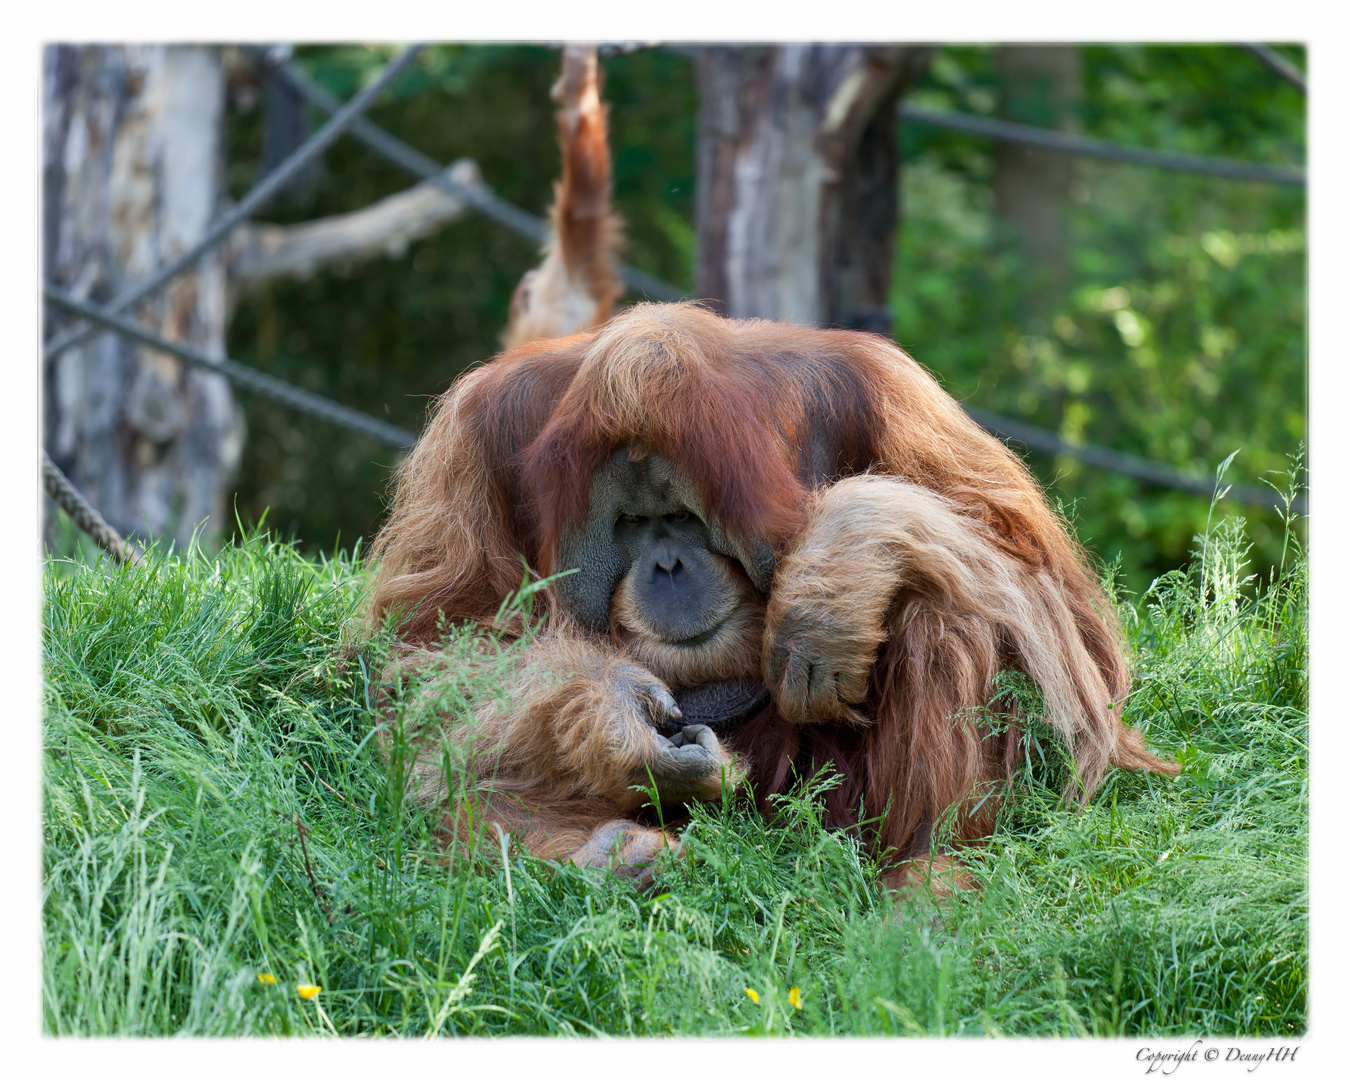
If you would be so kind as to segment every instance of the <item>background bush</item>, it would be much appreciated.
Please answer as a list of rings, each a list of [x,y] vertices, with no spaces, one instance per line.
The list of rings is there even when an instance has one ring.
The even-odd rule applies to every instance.
[[[1065,301],[1048,317],[1028,317],[1019,298],[1019,267],[992,214],[992,142],[908,122],[903,127],[903,215],[892,302],[896,339],[964,402],[1207,476],[1235,449],[1229,479],[1252,483],[1281,470],[1306,437],[1305,199],[1303,190],[1077,159],[1071,209],[1072,279]],[[232,356],[417,430],[427,405],[462,369],[495,353],[513,284],[539,257],[527,242],[473,215],[412,246],[405,257],[273,287],[239,304],[228,336]],[[1238,46],[1084,46],[1083,132],[1127,143],[1275,163],[1303,162],[1305,99]],[[558,54],[534,46],[433,47],[371,118],[441,162],[472,156],[497,192],[536,213],[545,213],[559,166],[547,89],[557,74]],[[616,206],[628,222],[629,261],[682,287],[690,287],[696,98],[689,59],[661,48],[602,60],[611,115]],[[262,519],[314,552],[372,534],[380,520],[393,451],[244,395],[250,431],[236,501],[244,523]],[[1084,541],[1137,590],[1185,561],[1191,537],[1205,524],[1209,501],[1034,452],[1028,460],[1075,520]],[[314,189],[274,215],[289,222],[358,208],[409,185],[408,178],[349,138],[331,149]],[[917,103],[990,115],[997,99],[991,47],[945,46],[911,95]],[[300,63],[332,92],[346,96],[385,58],[371,49],[348,45],[301,49]],[[229,187],[237,197],[255,181],[262,143],[261,108],[231,114]],[[1264,572],[1278,559],[1284,529],[1273,512],[1240,508],[1250,522],[1254,564]],[[1302,49],[1284,49],[1300,65]]]

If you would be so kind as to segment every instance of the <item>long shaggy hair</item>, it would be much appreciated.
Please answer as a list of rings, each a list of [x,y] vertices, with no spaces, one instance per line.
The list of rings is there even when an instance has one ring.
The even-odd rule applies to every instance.
[[[607,319],[624,290],[615,273],[615,256],[622,242],[622,221],[611,211],[611,160],[607,137],[608,107],[601,102],[598,61],[594,46],[566,45],[564,49],[562,73],[550,92],[560,106],[556,116],[563,175],[556,185],[550,214],[551,230],[540,267],[527,271],[513,294],[503,344],[508,348],[533,340],[560,337],[596,326]]]
[[[425,434],[399,471],[391,514],[374,547],[381,561],[371,601],[377,621],[398,611],[407,643],[427,646],[437,636],[437,619],[489,621],[520,581],[522,558],[543,575],[555,573],[561,536],[587,519],[590,478],[617,446],[638,446],[675,464],[693,483],[707,515],[743,544],[768,544],[779,562],[769,596],[748,587],[738,635],[706,671],[771,677],[782,658],[784,612],[859,628],[849,642],[856,663],[840,674],[841,704],[828,715],[785,693],[728,738],[761,798],[786,788],[795,778],[831,764],[843,776],[826,801],[830,824],[850,826],[873,817],[867,833],[896,860],[923,854],[940,819],[954,810],[957,838],[975,839],[992,829],[998,791],[1019,759],[1020,720],[1014,707],[993,724],[986,709],[999,671],[1018,669],[1037,682],[1047,716],[1078,764],[1072,793],[1085,800],[1111,765],[1173,773],[1119,717],[1130,679],[1112,603],[1022,461],[975,423],[916,363],[891,342],[869,334],[721,318],[696,305],[643,305],[621,313],[595,332],[523,345],[464,375],[437,404]],[[615,603],[612,647],[668,680],[678,681],[637,626],[621,589]]]

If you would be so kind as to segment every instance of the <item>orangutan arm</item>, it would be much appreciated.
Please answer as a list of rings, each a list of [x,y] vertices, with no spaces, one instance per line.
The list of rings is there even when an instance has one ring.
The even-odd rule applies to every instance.
[[[663,735],[679,711],[669,690],[655,675],[588,638],[558,631],[537,637],[509,664],[494,663],[492,650],[486,647],[467,664],[462,658],[436,660],[433,650],[418,650],[422,677],[410,728],[417,748],[414,785],[420,800],[429,804],[450,795],[443,773],[440,735],[449,740],[475,786],[504,791],[548,791],[555,798],[600,798],[627,813],[647,801],[645,790],[654,782],[663,803],[676,803],[714,798],[721,794],[724,773],[733,784],[740,775],[709,727],[699,725]],[[445,710],[447,680],[472,681],[475,673],[487,673],[496,683],[496,690],[472,695],[461,709]]]
[[[784,717],[795,722],[835,720],[858,723],[868,722],[850,706],[862,702],[867,694],[869,677],[880,646],[886,639],[885,616],[899,585],[896,554],[891,546],[887,507],[889,484],[875,477],[845,479],[819,492],[811,502],[809,523],[777,568],[767,608],[763,655],[764,676]]]
[[[1006,662],[1014,664],[1034,679],[1043,695],[1046,719],[1076,748],[1080,766],[1097,773],[1117,751],[1119,725],[1101,672],[1087,648],[1062,584],[1047,572],[1028,566],[997,543],[988,526],[938,494],[895,478],[867,474],[843,480],[814,496],[809,524],[777,572],[767,612],[764,657],[766,679],[785,718],[799,722],[859,718],[849,707],[866,697],[870,671],[884,642],[903,629],[893,616],[901,596],[911,613],[917,604],[936,626],[964,624],[983,627],[980,655],[907,637],[894,643],[917,668],[945,672],[943,686],[963,673]]]

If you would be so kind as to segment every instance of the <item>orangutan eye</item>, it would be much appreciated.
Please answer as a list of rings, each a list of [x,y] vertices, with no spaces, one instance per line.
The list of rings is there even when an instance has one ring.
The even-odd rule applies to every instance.
[[[625,524],[632,525],[636,524],[641,520],[638,516],[631,514],[624,514],[620,516],[619,521]]]
[[[689,516],[687,511],[682,510],[669,515],[668,516],[668,520],[678,523],[687,520]]]

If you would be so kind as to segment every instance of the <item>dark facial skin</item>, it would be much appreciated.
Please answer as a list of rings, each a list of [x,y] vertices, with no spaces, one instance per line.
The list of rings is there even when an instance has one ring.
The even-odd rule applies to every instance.
[[[767,592],[773,569],[773,555],[766,545],[744,545],[728,537],[715,523],[709,524],[693,486],[678,469],[656,454],[631,455],[626,448],[618,448],[592,478],[589,517],[583,528],[566,533],[560,546],[560,567],[578,571],[559,580],[558,594],[571,614],[592,629],[603,632],[608,628],[610,601],[619,582],[630,573],[651,633],[665,641],[697,643],[701,636],[713,632],[737,600],[716,555],[738,560],[760,590]]]
[[[585,525],[562,536],[560,566],[577,571],[559,579],[556,591],[571,616],[597,632],[608,631],[614,592],[626,580],[629,629],[673,646],[695,649],[713,637],[744,600],[745,576],[764,594],[770,590],[775,559],[769,545],[732,537],[704,512],[696,490],[680,470],[660,456],[619,447],[592,477],[589,514]],[[713,725],[723,728],[743,723],[769,703],[768,689],[758,678],[738,678],[680,686],[666,711],[652,722],[664,729]]]
[[[670,500],[636,500],[631,511],[621,514],[614,528],[614,541],[630,564],[633,586],[651,629],[665,641],[699,643],[714,627],[709,618],[722,607],[716,601],[717,584],[710,565],[706,525],[689,511]]]

